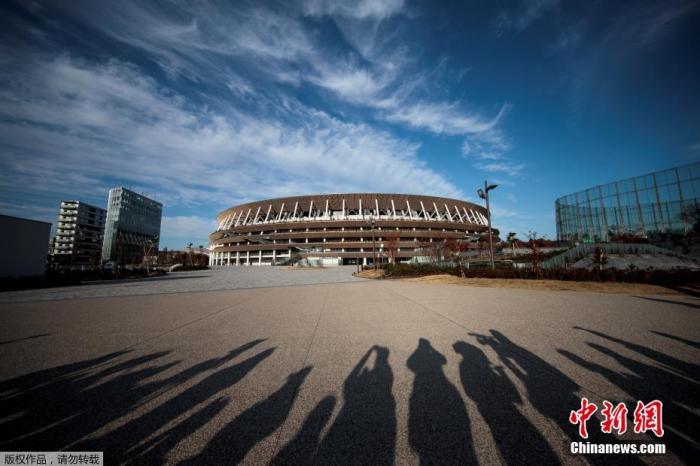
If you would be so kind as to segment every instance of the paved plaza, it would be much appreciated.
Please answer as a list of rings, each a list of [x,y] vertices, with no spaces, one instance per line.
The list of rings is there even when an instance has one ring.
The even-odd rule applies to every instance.
[[[637,296],[576,292],[518,290],[356,279],[351,268],[292,270],[285,268],[243,268],[172,274],[162,279],[0,294],[0,451],[37,450],[104,451],[107,464],[477,464],[626,463],[677,464],[697,462],[700,422],[700,300],[679,295]],[[637,401],[663,400],[665,437],[629,432],[620,438],[600,432],[598,413],[588,423],[590,442],[666,443],[669,453],[658,456],[574,456],[569,453],[571,440],[578,440],[577,427],[568,423],[569,412],[579,408],[583,395],[602,407],[602,400],[625,401],[632,412]]]

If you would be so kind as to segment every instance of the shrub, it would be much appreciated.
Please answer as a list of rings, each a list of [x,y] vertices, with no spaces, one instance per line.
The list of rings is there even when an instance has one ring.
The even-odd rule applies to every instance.
[[[696,271],[684,269],[669,270],[611,269],[598,270],[578,269],[540,269],[538,273],[530,269],[518,268],[472,268],[464,270],[465,278],[537,279],[575,281],[617,282],[654,284],[661,285],[683,285],[700,283],[700,271]],[[442,265],[426,264],[391,264],[386,267],[386,278],[414,277],[439,274],[460,275],[459,268]]]

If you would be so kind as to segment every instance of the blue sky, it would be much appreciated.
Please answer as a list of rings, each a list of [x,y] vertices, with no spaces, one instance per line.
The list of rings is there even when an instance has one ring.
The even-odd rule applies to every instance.
[[[430,194],[477,200],[475,190],[487,179],[500,185],[492,197],[494,226],[523,235],[530,230],[555,237],[554,199],[596,184],[700,160],[700,7],[696,1],[567,2],[552,0],[469,2],[400,1],[154,2],[122,0],[118,2],[72,1],[4,2],[0,12],[0,213],[55,222],[60,199],[78,199],[105,207],[109,187],[124,185],[164,202],[161,246],[181,249],[188,241],[205,245],[218,211],[244,201],[298,194],[356,191]]]

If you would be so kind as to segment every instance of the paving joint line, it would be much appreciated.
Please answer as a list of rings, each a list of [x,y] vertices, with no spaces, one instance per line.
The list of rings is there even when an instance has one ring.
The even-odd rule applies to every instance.
[[[326,306],[330,291],[327,290],[322,304],[319,311],[319,315],[316,321],[316,324],[310,341],[300,370],[306,367],[311,348],[315,339],[322,315],[324,310]],[[272,461],[278,452],[280,437],[285,428],[288,420],[288,415],[282,424],[279,429],[271,455],[269,459],[270,463]],[[314,454],[315,457],[315,451]]]

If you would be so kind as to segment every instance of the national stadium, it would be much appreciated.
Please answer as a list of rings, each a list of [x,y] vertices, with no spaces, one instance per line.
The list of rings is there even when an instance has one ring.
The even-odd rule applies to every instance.
[[[386,261],[391,248],[391,260],[404,263],[414,257],[425,256],[432,243],[449,239],[473,238],[487,229],[487,209],[473,203],[450,198],[404,194],[350,193],[309,195],[271,199],[241,204],[222,211],[217,217],[218,227],[210,236],[210,265],[217,266],[254,265],[285,265],[304,259],[323,265],[371,264],[375,261]]]

